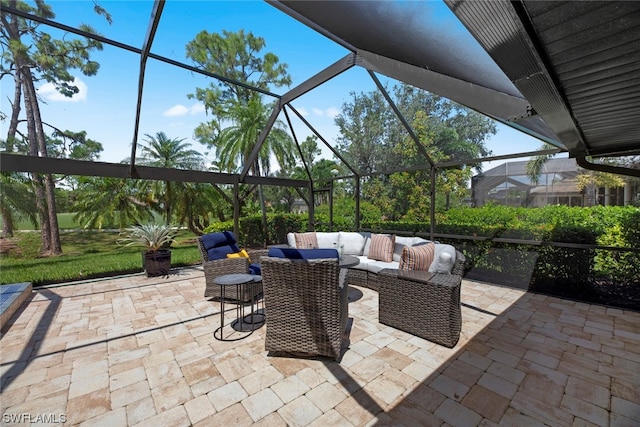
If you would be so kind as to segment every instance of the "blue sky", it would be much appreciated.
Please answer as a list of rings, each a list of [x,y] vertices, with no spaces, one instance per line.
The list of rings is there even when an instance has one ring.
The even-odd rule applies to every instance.
[[[213,32],[246,30],[266,40],[266,51],[275,53],[287,65],[295,87],[349,53],[343,48],[266,3],[254,1],[181,1],[171,0],[166,3],[151,52],[186,63],[185,45],[203,30]],[[62,129],[87,131],[89,137],[102,143],[104,148],[100,161],[118,162],[130,156],[133,136],[139,66],[139,55],[105,45],[104,50],[93,54],[92,58],[101,64],[99,74],[89,77],[76,73],[81,93],[72,99],[62,98],[43,84],[38,88],[46,104],[42,106],[43,121]],[[139,136],[139,141],[162,130],[171,138],[184,138],[203,153],[207,150],[192,139],[194,127],[207,119],[203,107],[186,96],[199,87],[205,87],[211,82],[208,78],[150,59],[147,64]],[[99,2],[112,14],[114,24],[110,25],[92,12],[92,2],[87,0],[68,1],[49,1],[59,21],[68,25],[89,24],[104,36],[139,48],[144,40],[153,2],[148,0]],[[291,103],[332,145],[338,133],[333,121],[344,103],[351,100],[350,92],[372,91],[376,88],[364,69],[355,67]],[[540,141],[499,124],[499,132],[487,143],[495,155],[534,150],[541,145]],[[429,13],[442,14],[443,19],[452,13],[439,1],[414,2],[413,6],[422,7]],[[303,125],[295,125],[296,135],[301,140],[311,133]],[[4,94],[12,93],[12,82],[3,78],[1,90]],[[3,113],[10,110],[5,94],[0,103]],[[0,123],[0,132],[6,136],[6,123]],[[496,162],[484,164],[485,170],[495,166]],[[55,30],[50,30],[56,38],[62,35]],[[288,89],[282,88],[273,91],[283,93]]]

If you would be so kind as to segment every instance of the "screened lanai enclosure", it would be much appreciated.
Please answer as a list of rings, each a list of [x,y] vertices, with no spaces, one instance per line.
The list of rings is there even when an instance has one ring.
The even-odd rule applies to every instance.
[[[472,180],[476,206],[488,203],[532,207],[546,205],[586,206],[571,190],[558,188],[573,172],[553,167],[571,160],[583,170],[618,175],[625,183],[613,190],[618,204],[633,203],[635,190],[625,193],[624,186],[637,190],[638,163],[620,161],[640,154],[640,2],[620,1],[585,2],[565,1],[482,1],[446,0],[442,2],[342,1],[268,1],[257,6],[257,14],[243,14],[244,2],[148,2],[145,17],[121,15],[129,30],[117,32],[104,23],[94,31],[79,25],[77,8],[55,17],[28,11],[12,2],[2,2],[2,19],[18,19],[44,26],[56,34],[102,42],[107,53],[100,71],[118,76],[119,88],[100,93],[105,103],[91,113],[100,115],[113,135],[101,135],[102,145],[119,145],[120,158],[102,162],[57,158],[43,151],[26,154],[0,153],[1,171],[203,183],[233,189],[234,229],[239,232],[240,194],[265,186],[295,188],[313,227],[316,201],[332,202],[335,188],[346,190],[354,200],[354,229],[382,229],[382,224],[363,224],[360,213],[361,186],[373,177],[408,171],[418,177],[427,189],[428,229],[393,229],[454,243],[471,254],[470,272],[481,278],[490,264],[505,265],[505,258],[516,252],[524,257],[517,273],[505,273],[510,282],[530,283],[535,266],[543,262],[542,282],[546,283],[567,259],[579,253],[591,264],[608,257],[627,264],[637,261],[638,246],[610,249],[614,244],[589,240],[568,243],[567,236],[512,231],[507,227],[471,231],[462,225],[439,227],[436,215],[437,177],[441,172],[471,166],[486,171]],[[158,131],[149,127],[150,117],[178,101],[167,97],[168,88],[189,80],[189,89],[226,84],[263,98],[271,105],[264,125],[235,170],[218,171],[153,167],[137,162],[142,135]],[[222,9],[233,9],[236,28],[251,29],[256,23],[277,28],[305,30],[303,38],[282,38],[267,48],[280,55],[296,71],[287,87],[265,87],[212,71],[175,49],[190,43],[171,29],[187,26],[193,16],[210,16],[211,27],[193,29],[220,32],[233,21],[221,22],[215,14]],[[489,118],[511,138],[503,146],[475,156],[460,152],[442,159],[434,155],[413,118],[403,115],[391,86],[401,83],[449,101]],[[355,135],[331,133],[320,118],[309,113],[314,95],[329,100],[327,105],[344,104],[351,90],[371,91],[391,110],[399,132],[396,139],[408,142],[414,156],[396,156],[397,164],[386,170],[374,170],[345,156],[343,150],[355,141]],[[295,154],[307,176],[294,178],[273,173],[257,173],[255,166],[264,160],[262,146],[275,131],[284,131],[295,141]],[[316,137],[324,154],[339,166],[329,179],[313,182],[301,145],[307,136]],[[524,179],[522,163],[533,157],[559,155],[564,158],[551,160],[539,186]],[[506,169],[512,160],[521,162],[517,174],[485,167],[501,161]],[[124,3],[103,2],[106,9],[127,9]],[[306,49],[321,40],[326,50]],[[555,184],[554,196],[549,195],[549,185]],[[213,114],[211,106],[201,107],[208,114]],[[637,285],[638,276],[634,270],[630,274]],[[570,277],[573,272],[562,270],[561,275]],[[276,48],[291,51],[288,57]],[[116,110],[105,109],[115,103]]]

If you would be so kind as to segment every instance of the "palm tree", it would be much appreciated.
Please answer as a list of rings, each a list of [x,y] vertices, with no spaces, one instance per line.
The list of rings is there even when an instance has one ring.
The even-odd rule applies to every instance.
[[[70,208],[75,212],[74,221],[82,224],[83,228],[96,228],[100,229],[106,226],[114,226],[122,229],[152,218],[152,213],[145,199],[140,199],[139,192],[136,188],[134,181],[116,178],[81,177],[78,182],[78,186],[74,194],[75,198]]]
[[[184,142],[185,139],[174,138],[170,140],[164,132],[157,132],[155,136],[145,134],[146,139],[144,141],[146,145],[140,143],[141,154],[138,162],[142,165],[165,168],[193,170],[204,170],[204,164],[202,155],[198,151],[188,148],[192,145]],[[154,182],[142,181],[141,185],[143,189],[148,191],[160,211],[161,211],[166,224],[170,224],[172,217],[172,208],[179,200],[175,193],[174,184],[170,181],[152,181]]]
[[[552,153],[536,156],[530,159],[526,167],[527,171],[527,175],[531,181],[533,185],[538,185],[540,177],[544,168],[545,164],[556,155]],[[539,149],[540,151],[556,149],[556,147],[548,143],[544,143]]]
[[[220,164],[228,170],[234,170],[239,165],[243,165],[249,156],[269,118],[269,113],[259,94],[254,93],[246,104],[239,101],[233,103],[230,108],[223,112],[220,119],[229,121],[230,125],[220,131],[216,150]],[[261,148],[260,154],[250,167],[254,176],[269,175],[271,168],[271,156],[275,157],[279,164],[284,167],[294,164],[295,151],[292,139],[284,129],[282,122],[276,122],[271,129],[267,138]],[[267,227],[266,209],[262,186],[258,186],[259,197],[263,220],[264,236],[268,236]]]
[[[226,169],[231,171],[243,165],[250,154],[262,130],[266,126],[270,113],[258,94],[254,94],[245,105],[236,101],[220,118],[228,121],[229,125],[220,131],[216,147],[216,151],[220,164]],[[280,165],[293,165],[295,149],[292,138],[285,132],[283,122],[277,121],[272,128],[261,150],[260,155],[256,161],[251,167],[253,174],[257,176],[270,174],[271,169],[271,156],[275,157]]]
[[[2,237],[12,237],[15,229],[15,221],[27,217],[36,229],[38,225],[37,212],[36,208],[35,197],[27,176],[23,174],[13,173],[1,173],[0,178],[0,213],[2,217]]]

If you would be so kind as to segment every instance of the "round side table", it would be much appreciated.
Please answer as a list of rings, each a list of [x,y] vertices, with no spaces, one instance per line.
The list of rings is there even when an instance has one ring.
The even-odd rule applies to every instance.
[[[223,341],[236,341],[245,338],[253,333],[257,325],[263,322],[254,322],[253,303],[253,299],[251,302],[251,313],[245,315],[245,303],[240,299],[243,292],[243,286],[253,286],[256,281],[262,281],[260,276],[247,274],[228,274],[217,277],[214,281],[214,284],[220,286],[220,293],[223,297],[220,300],[221,309],[220,314],[220,325],[214,332],[214,338]],[[226,326],[224,322],[225,310],[225,303],[230,302],[226,296],[233,295],[231,287],[235,287],[236,319],[229,324],[235,331],[242,332],[249,332],[248,334],[233,338],[231,338],[232,332],[225,338],[223,333]],[[245,320],[246,317],[251,317],[251,323]],[[260,279],[256,280],[256,277],[260,277]]]

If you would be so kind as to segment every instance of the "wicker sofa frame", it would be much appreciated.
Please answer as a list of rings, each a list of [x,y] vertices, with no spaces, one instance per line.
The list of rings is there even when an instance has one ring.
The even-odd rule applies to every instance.
[[[256,263],[262,255],[266,255],[269,250],[263,249],[247,249],[250,258],[229,258],[213,260],[209,260],[207,251],[204,247],[201,237],[198,237],[197,242],[202,257],[205,279],[205,291],[204,296],[208,298],[218,299],[235,300],[236,297],[235,290],[228,288],[224,295],[221,293],[220,286],[215,284],[214,281],[217,277],[228,274],[249,273],[250,260]],[[243,286],[243,292],[241,295],[241,302],[247,302],[252,301],[259,297],[262,292],[262,282],[254,282],[253,286]]]
[[[267,315],[265,345],[266,351],[325,356],[340,360],[343,347],[346,341],[346,331],[348,316],[348,288],[346,284],[346,271],[341,273],[337,259],[324,259],[296,260],[264,256],[260,260],[262,272],[265,310]]]
[[[379,273],[370,272],[363,270],[352,268],[348,269],[348,283],[357,286],[365,287],[373,290],[379,292],[380,286],[383,279],[381,278]],[[451,274],[462,277],[464,273],[464,264],[466,260],[462,252],[456,251],[456,259]]]
[[[451,274],[431,273],[420,271],[405,271],[389,269],[382,270],[376,279],[379,284],[379,322],[385,324],[447,347],[454,347],[459,340],[461,329],[461,315],[460,290],[464,267],[465,258],[463,254],[457,251],[455,264]]]

